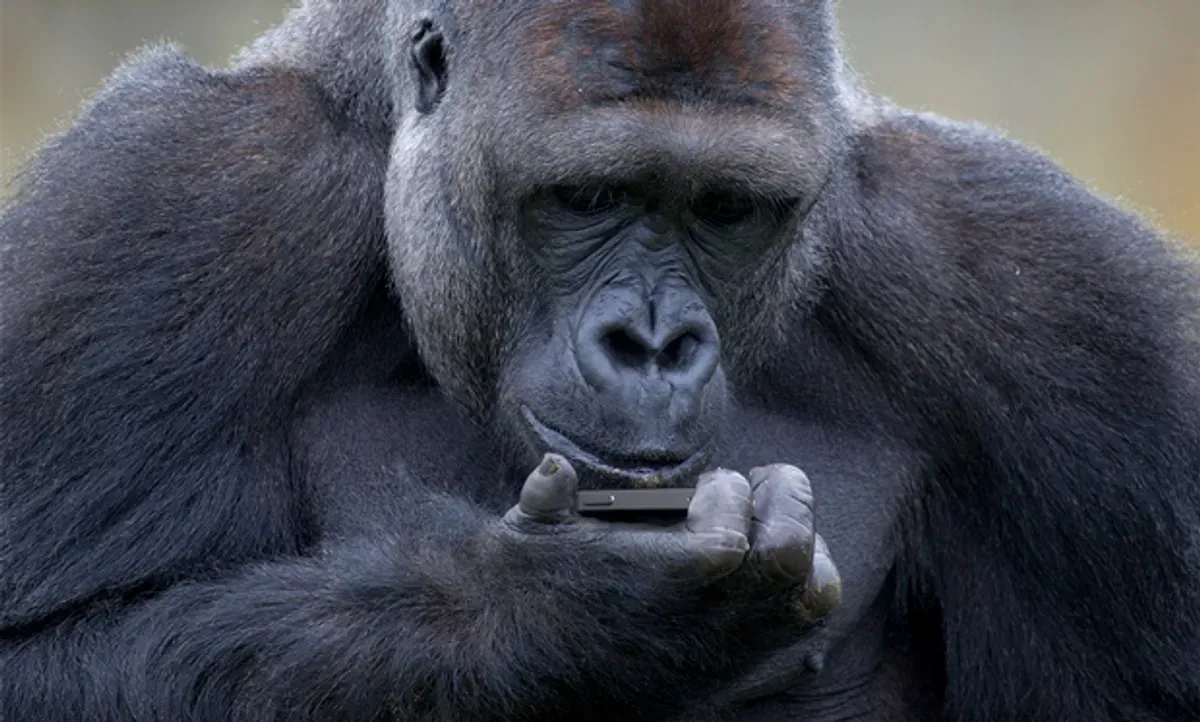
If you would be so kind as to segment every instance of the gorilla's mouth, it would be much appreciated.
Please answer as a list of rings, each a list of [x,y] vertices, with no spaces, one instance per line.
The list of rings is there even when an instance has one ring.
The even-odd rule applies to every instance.
[[[664,452],[649,452],[603,459],[598,455],[583,448],[564,434],[551,428],[539,420],[528,407],[522,406],[521,411],[528,430],[543,451],[551,451],[564,455],[576,468],[582,482],[588,477],[595,476],[607,482],[638,487],[659,487],[692,485],[707,465],[711,451],[707,446],[689,455],[677,455]]]

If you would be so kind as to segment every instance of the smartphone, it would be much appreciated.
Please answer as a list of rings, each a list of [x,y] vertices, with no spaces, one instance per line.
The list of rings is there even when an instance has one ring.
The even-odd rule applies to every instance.
[[[634,489],[580,490],[577,494],[576,511],[582,515],[608,519],[614,521],[629,518],[672,518],[681,519],[685,517],[694,492],[693,488],[668,488],[664,489]]]

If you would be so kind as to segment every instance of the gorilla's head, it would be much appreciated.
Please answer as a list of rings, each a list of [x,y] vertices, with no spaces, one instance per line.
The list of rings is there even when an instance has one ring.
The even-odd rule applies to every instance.
[[[444,389],[476,413],[522,439],[531,456],[551,447],[571,457],[586,477],[609,483],[656,484],[687,477],[705,458],[731,393],[779,334],[782,315],[815,295],[818,251],[803,232],[843,142],[837,87],[838,61],[829,4],[679,0],[496,2],[482,0],[424,12],[398,6],[388,25],[410,41],[393,61],[397,117],[386,197],[392,277],[427,366]]]

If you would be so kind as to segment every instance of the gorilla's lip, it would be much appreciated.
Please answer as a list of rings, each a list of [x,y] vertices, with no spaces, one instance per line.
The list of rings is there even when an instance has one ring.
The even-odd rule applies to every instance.
[[[583,473],[589,472],[609,480],[639,487],[675,486],[694,483],[695,479],[708,463],[710,449],[706,447],[687,456],[658,452],[630,455],[619,459],[611,458],[606,460],[582,447],[564,434],[542,423],[528,407],[520,406],[528,430],[545,450],[562,454]]]

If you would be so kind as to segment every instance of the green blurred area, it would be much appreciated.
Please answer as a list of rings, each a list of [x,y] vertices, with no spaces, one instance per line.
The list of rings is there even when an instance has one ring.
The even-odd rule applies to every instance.
[[[1101,192],[1117,197],[1177,234],[1200,242],[1200,0],[841,0],[841,16],[852,59],[874,89],[908,106],[993,124],[1047,152]],[[0,181],[4,182],[45,134],[60,127],[122,56],[144,43],[164,38],[178,42],[204,63],[221,64],[236,49],[281,18],[287,0],[0,0]]]

